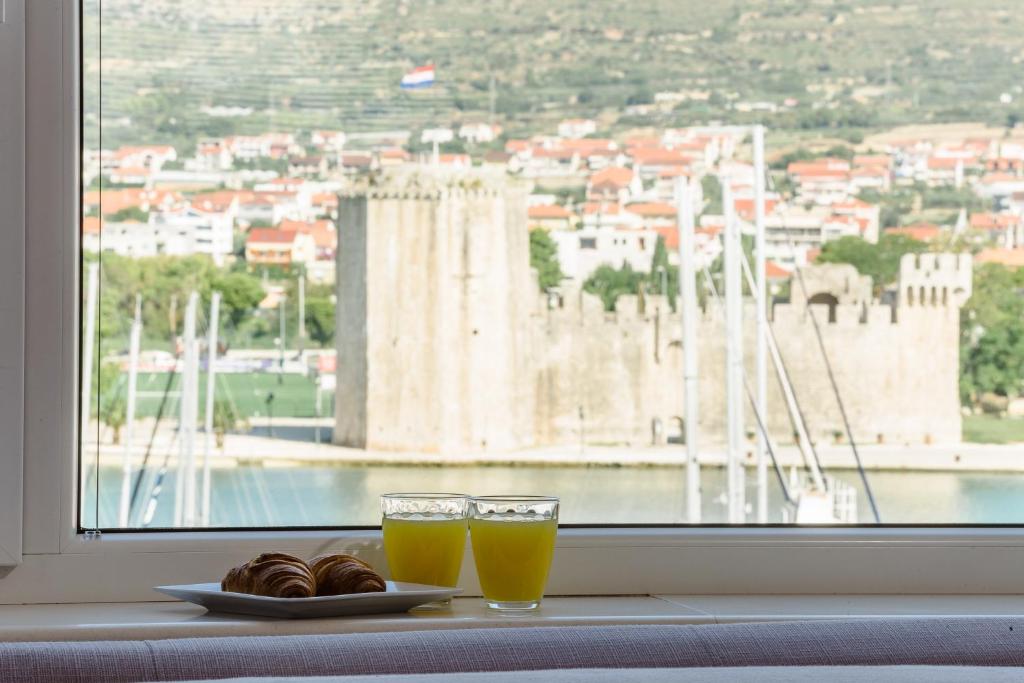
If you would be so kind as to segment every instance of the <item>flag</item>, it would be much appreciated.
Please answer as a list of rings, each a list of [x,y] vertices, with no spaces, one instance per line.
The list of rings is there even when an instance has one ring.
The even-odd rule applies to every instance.
[[[403,76],[401,80],[401,89],[415,89],[431,87],[434,83],[435,77],[435,67],[432,65],[426,65],[415,68]]]

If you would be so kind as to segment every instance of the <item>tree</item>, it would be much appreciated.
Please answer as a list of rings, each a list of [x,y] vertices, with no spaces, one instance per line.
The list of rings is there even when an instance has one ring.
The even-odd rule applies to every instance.
[[[961,398],[966,403],[977,402],[981,394],[992,393],[1002,396],[1017,396],[1024,388],[1024,297],[1021,292],[1024,285],[1024,270],[1012,270],[997,264],[982,264],[974,271],[972,296],[961,310],[961,371],[960,376]]]
[[[223,308],[233,327],[237,328],[245,318],[249,316],[266,295],[258,278],[242,272],[232,272],[217,276],[210,285],[213,289],[221,292]]]
[[[645,274],[639,271],[634,271],[627,261],[618,269],[606,264],[600,266],[584,283],[584,290],[600,297],[606,311],[614,311],[617,298],[623,294],[635,294],[639,292],[645,279]]]
[[[328,297],[316,297],[306,299],[305,310],[305,324],[310,338],[322,347],[327,345],[334,338],[335,328],[335,306]]]
[[[721,185],[716,176],[710,175],[704,175],[701,180],[702,192],[705,201],[705,205],[703,213],[718,214],[722,213],[722,192]]]
[[[557,255],[557,245],[546,231],[539,229],[534,229],[529,233],[530,245],[530,265],[537,271],[539,285],[542,291],[558,285],[564,276],[561,270]]]
[[[126,402],[121,392],[115,390],[114,394],[109,397],[103,404],[100,417],[107,426],[113,430],[113,444],[119,444],[121,430],[126,421]]]
[[[922,253],[928,248],[925,243],[903,235],[883,234],[876,245],[857,237],[847,236],[825,243],[817,260],[818,263],[847,263],[853,265],[860,274],[871,276],[877,294],[886,287],[895,283],[899,274],[899,262],[905,253]]]
[[[117,211],[107,217],[107,221],[116,223],[125,222],[137,222],[144,223],[148,221],[149,213],[136,206],[128,206]]]
[[[216,444],[218,448],[223,448],[225,435],[229,432],[236,429],[241,425],[245,423],[239,414],[234,404],[226,399],[220,398],[215,400],[213,411],[213,424]]]

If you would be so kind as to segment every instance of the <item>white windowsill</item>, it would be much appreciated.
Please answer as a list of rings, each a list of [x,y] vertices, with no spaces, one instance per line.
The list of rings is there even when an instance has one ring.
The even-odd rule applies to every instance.
[[[0,641],[165,639],[183,637],[321,634],[467,628],[574,625],[699,624],[789,620],[882,617],[1003,616],[1024,614],[1024,595],[899,596],[887,595],[775,596],[674,596],[576,597],[548,598],[539,614],[522,617],[505,617],[487,612],[480,598],[458,598],[450,612],[431,612],[332,619],[284,620],[206,613],[202,608],[178,602],[64,604],[0,607]]]

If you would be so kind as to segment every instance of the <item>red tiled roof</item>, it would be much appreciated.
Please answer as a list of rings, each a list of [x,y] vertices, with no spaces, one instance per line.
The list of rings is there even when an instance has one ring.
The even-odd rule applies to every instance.
[[[606,187],[613,189],[627,188],[634,178],[634,173],[632,169],[622,167],[612,166],[601,170],[593,174],[590,179],[591,187],[595,189]]]
[[[780,266],[772,260],[766,260],[765,265],[765,275],[768,280],[774,280],[787,279],[792,275],[791,271]]]
[[[600,202],[587,202],[583,204],[582,210],[585,215],[603,214],[612,215],[617,215],[621,213],[621,207],[618,203]]]
[[[664,240],[666,248],[670,250],[678,250],[680,241],[679,231],[676,225],[672,225],[670,226],[665,226],[657,227],[656,231]]]
[[[978,213],[970,215],[970,225],[972,228],[989,230],[1002,229],[1019,224],[1022,218],[1011,214],[986,212],[984,213]]]
[[[635,164],[653,166],[664,166],[687,165],[693,161],[693,157],[675,149],[634,147],[628,150],[627,154],[632,158]]]
[[[83,234],[93,234],[97,235],[100,234],[101,228],[101,223],[99,218],[95,216],[88,216],[83,218],[82,223],[82,230]]]
[[[920,223],[902,227],[891,227],[884,230],[885,234],[900,235],[904,235],[919,241],[929,241],[934,239],[940,234],[942,229],[937,225],[925,223]]]
[[[298,233],[294,231],[288,231],[271,228],[253,228],[249,232],[246,242],[247,244],[268,243],[289,243],[294,241]]]
[[[628,212],[647,217],[675,217],[677,212],[675,207],[667,203],[661,202],[645,202],[641,203],[636,203],[625,206]]]
[[[974,262],[979,264],[986,263],[994,263],[1013,268],[1018,268],[1024,266],[1024,249],[987,248],[980,251],[974,257]]]
[[[568,220],[572,214],[566,208],[559,205],[536,205],[528,208],[528,217],[531,219],[564,219]]]
[[[337,232],[332,221],[324,219],[308,222],[290,220],[286,219],[277,226],[278,230],[286,232],[297,232],[311,235],[317,247],[323,249],[335,249],[337,245]]]

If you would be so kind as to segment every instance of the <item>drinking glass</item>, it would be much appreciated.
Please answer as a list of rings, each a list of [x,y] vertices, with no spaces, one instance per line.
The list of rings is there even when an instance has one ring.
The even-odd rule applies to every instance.
[[[469,524],[474,557],[479,580],[487,606],[493,609],[512,612],[533,610],[539,607],[547,580],[554,549],[557,530],[559,501],[557,497],[533,496],[483,496],[470,498]]]
[[[449,493],[390,493],[381,496],[382,526],[385,550],[393,581],[452,587],[457,585],[466,544],[468,495]],[[435,607],[450,605],[450,599],[431,604]]]

